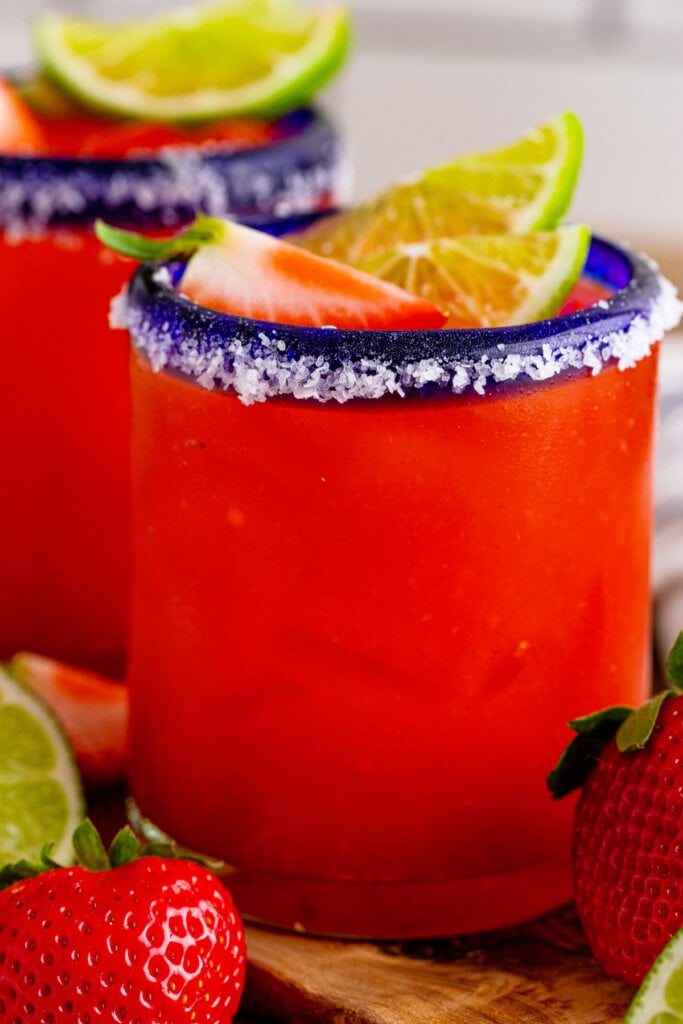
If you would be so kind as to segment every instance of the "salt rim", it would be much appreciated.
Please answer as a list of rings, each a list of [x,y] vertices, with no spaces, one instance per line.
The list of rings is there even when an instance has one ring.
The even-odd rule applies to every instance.
[[[10,243],[40,234],[50,228],[92,223],[97,217],[128,226],[158,226],[172,228],[191,219],[198,208],[213,216],[229,216],[257,225],[274,218],[291,217],[336,206],[346,198],[348,171],[345,156],[331,124],[320,112],[303,108],[278,120],[283,136],[268,145],[237,150],[215,143],[166,147],[149,157],[117,159],[75,158],[44,156],[0,156],[0,225]]]
[[[653,261],[601,239],[593,238],[586,270],[599,281],[618,289],[609,299],[569,315],[513,327],[470,330],[381,331],[294,327],[235,316],[204,308],[175,293],[172,282],[179,277],[179,265],[143,264],[127,288],[112,302],[111,326],[129,330],[134,346],[146,356],[154,370],[171,369],[192,378],[206,390],[233,390],[246,405],[280,395],[323,402],[378,398],[436,388],[458,394],[470,389],[483,396],[487,388],[515,381],[545,381],[569,370],[588,369],[594,376],[609,362],[616,362],[621,371],[635,365],[667,331],[679,324],[683,309],[672,283],[660,275]]]

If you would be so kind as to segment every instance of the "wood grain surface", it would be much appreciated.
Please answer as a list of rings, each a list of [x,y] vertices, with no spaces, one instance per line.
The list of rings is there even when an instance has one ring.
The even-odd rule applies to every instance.
[[[523,928],[474,938],[391,944],[350,943],[287,935],[250,926],[247,930],[249,969],[243,1008],[247,1013],[288,1024],[455,1024],[615,1024],[622,1021],[634,990],[605,976],[590,955],[571,907]]]

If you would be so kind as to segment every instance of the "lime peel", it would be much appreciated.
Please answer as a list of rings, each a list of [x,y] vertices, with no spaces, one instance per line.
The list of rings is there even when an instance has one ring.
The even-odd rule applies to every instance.
[[[581,124],[574,113],[564,112],[535,128],[510,145],[483,154],[472,154],[426,171],[421,177],[392,186],[378,196],[351,209],[320,221],[299,234],[295,241],[310,250],[354,265],[378,251],[400,244],[470,234],[522,234],[555,228],[568,209],[578,176],[583,149]]]
[[[539,181],[530,201],[511,210],[506,210],[504,201],[500,203],[501,214],[509,216],[508,231],[520,233],[551,229],[557,226],[568,211],[578,177],[583,155],[583,130],[579,118],[572,111],[566,111],[528,132],[515,143],[488,153],[466,155],[453,162],[431,170],[425,176],[426,180],[448,179],[455,172],[466,172],[481,177],[487,175],[493,181],[502,173],[514,175],[521,183],[525,178]]]
[[[46,843],[52,844],[51,857],[66,864],[73,858],[71,835],[84,814],[84,800],[81,782],[71,747],[59,723],[47,706],[0,666],[0,734],[2,738],[2,757],[0,763],[0,865],[24,858],[36,859]]]
[[[655,1024],[655,1022],[673,1024],[683,1021],[683,929],[680,929],[669,941],[657,958],[638,990],[631,1004],[624,1020],[624,1024]]]

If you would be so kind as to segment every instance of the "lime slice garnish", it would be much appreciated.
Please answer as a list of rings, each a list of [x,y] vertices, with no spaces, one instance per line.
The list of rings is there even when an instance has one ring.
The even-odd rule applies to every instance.
[[[379,196],[348,211],[322,220],[296,237],[297,243],[320,254],[355,264],[372,253],[401,243],[471,234],[525,233],[555,228],[567,211],[578,175],[582,152],[582,131],[577,116],[568,111],[536,128],[511,145],[487,153],[470,155],[430,170],[417,180],[393,186]]]
[[[638,990],[631,1004],[624,1020],[624,1024],[683,1024],[683,930],[679,930],[669,941],[657,958]]]
[[[402,244],[375,254],[356,264],[359,268],[397,285],[427,300],[448,313],[449,318],[445,326],[450,328],[487,327],[527,323],[552,315],[560,308],[583,269],[590,240],[590,231],[584,226],[569,226],[553,231],[522,235],[468,236]]]
[[[349,43],[349,17],[345,9],[335,6],[308,11],[292,0],[237,0],[217,5],[180,8],[164,16],[116,25],[51,14],[39,18],[34,26],[37,51],[44,72],[81,103],[106,112],[152,120],[192,122],[245,114],[272,117],[308,103],[316,92],[337,72],[346,55]]]
[[[69,743],[50,710],[35,696],[0,667],[0,866],[22,859],[37,861],[45,844],[54,843],[50,856],[59,862],[65,863],[73,861],[72,833],[84,815],[84,803],[80,779]]]

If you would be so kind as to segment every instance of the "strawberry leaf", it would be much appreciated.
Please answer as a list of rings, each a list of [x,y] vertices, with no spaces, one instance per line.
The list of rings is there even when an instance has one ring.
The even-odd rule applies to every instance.
[[[664,700],[675,695],[673,690],[666,690],[656,695],[631,714],[620,726],[616,735],[617,748],[623,753],[634,752],[644,748],[653,732],[660,709]]]
[[[8,888],[16,882],[25,879],[34,877],[44,872],[46,869],[44,865],[30,862],[25,860],[21,860],[12,864],[5,865],[0,871],[0,891]]]
[[[119,867],[137,858],[140,851],[141,843],[129,827],[127,826],[119,830],[110,844],[109,853],[109,860],[112,868]]]
[[[142,261],[151,261],[189,258],[198,248],[219,241],[225,229],[225,223],[217,219],[198,214],[193,224],[178,235],[164,239],[148,238],[137,233],[117,228],[101,220],[97,219],[94,226],[96,237],[108,247],[122,255]]]
[[[154,856],[164,858],[169,858],[173,859],[178,858],[178,854],[177,849],[173,843],[160,841],[151,841],[143,848],[140,855],[143,857]],[[195,858],[183,855],[180,859],[194,860]]]
[[[41,863],[43,866],[43,870],[50,870],[63,867],[63,865],[52,859],[50,855],[55,846],[55,842],[48,842],[42,847],[41,854]]]
[[[73,836],[73,843],[77,861],[84,868],[93,871],[107,870],[110,866],[109,857],[99,833],[93,824],[89,819],[85,819],[75,830]]]
[[[178,851],[177,847],[170,841],[156,840],[142,843],[129,826],[123,827],[114,837],[107,852],[99,832],[90,819],[84,819],[75,830],[72,838],[76,862],[82,867],[92,872],[114,869],[144,857],[153,857],[188,860],[206,866],[206,861],[201,857]],[[49,842],[42,849],[40,863],[23,860],[3,866],[0,870],[0,891],[23,879],[31,878],[50,870],[61,869],[65,866],[51,859],[50,854],[54,844]]]
[[[624,706],[613,706],[567,723],[577,734],[570,742],[555,767],[547,776],[547,785],[555,800],[582,786],[589,772],[599,758],[602,751],[632,713],[634,709]]]
[[[586,776],[608,742],[614,737],[620,753],[632,753],[644,748],[652,735],[662,706],[666,699],[683,693],[683,630],[677,637],[666,664],[666,673],[673,688],[658,693],[637,709],[620,706],[615,706],[567,723],[578,733],[565,749],[556,766],[547,776],[547,785],[556,800],[584,784]]]
[[[0,891],[9,887],[21,879],[31,878],[50,870],[59,869],[64,866],[55,861],[49,856],[55,844],[50,842],[45,844],[42,849],[40,863],[31,862],[24,859],[4,866],[0,870]]]
[[[683,693],[683,630],[680,631],[668,658],[666,665],[666,674],[673,688],[679,693]]]

